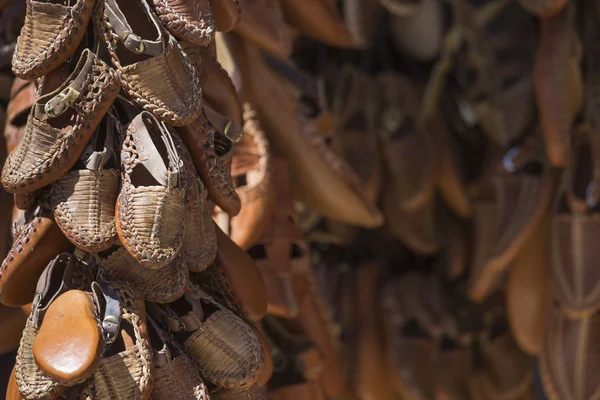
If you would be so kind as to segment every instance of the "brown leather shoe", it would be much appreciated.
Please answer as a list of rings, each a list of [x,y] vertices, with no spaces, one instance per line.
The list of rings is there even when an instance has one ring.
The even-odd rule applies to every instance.
[[[32,302],[38,279],[50,261],[62,252],[70,251],[73,246],[62,234],[51,215],[49,211],[38,206],[25,212],[22,220],[18,222],[17,233],[12,247],[0,268],[0,302],[9,306],[21,306]]]
[[[250,103],[244,103],[244,110],[245,121],[244,126],[244,135],[241,141],[232,147],[232,173],[235,189],[241,201],[242,205],[240,212],[237,216],[229,218],[221,213],[217,213],[216,220],[224,231],[229,233],[232,240],[243,249],[247,249],[254,245],[267,229],[269,219],[273,211],[274,191],[277,184],[276,180],[270,145],[254,110]]]
[[[216,227],[217,243],[217,256],[214,263],[206,270],[193,276],[193,280],[202,286],[219,301],[239,314],[251,321],[257,321],[263,318],[267,309],[267,300],[265,286],[259,271],[254,262],[247,253],[234,243],[220,228]]]
[[[241,13],[240,5],[238,0],[209,0],[211,9],[214,17],[217,30],[221,32],[228,32],[234,29],[239,22],[240,21]]]
[[[250,45],[237,41],[231,44],[231,50],[242,74],[244,90],[243,95],[257,107],[257,111],[265,129],[270,132],[271,143],[274,149],[287,157],[291,167],[295,193],[310,207],[332,219],[351,224],[374,228],[382,223],[382,216],[373,204],[366,198],[355,175],[347,164],[337,156],[325,142],[325,137],[316,131],[313,123],[303,119],[299,105],[269,68],[258,50]]]
[[[312,38],[330,45],[338,47],[352,47],[354,42],[350,33],[344,23],[336,8],[334,0],[282,0],[281,5],[285,18],[289,24],[296,28],[302,33]]]
[[[290,35],[284,20],[280,2],[279,0],[239,0],[242,17],[239,23],[234,30],[243,37],[264,50],[280,57],[288,57],[292,50],[292,43]]]
[[[154,10],[166,29],[177,38],[191,43],[197,46],[203,46],[208,44],[213,40],[215,32],[215,24],[208,0],[192,1],[186,0],[153,0]]]
[[[538,137],[533,136],[528,141],[509,150],[500,161],[493,162],[494,170],[484,185],[474,204],[475,243],[473,250],[473,266],[469,280],[469,297],[479,303],[499,284],[501,276],[536,228],[549,209],[558,183],[558,171],[552,168],[545,159]]]
[[[574,121],[582,105],[583,99],[583,85],[580,65],[581,55],[581,44],[575,30],[575,4],[571,2],[561,13],[547,20],[541,20],[540,42],[536,53],[533,74],[535,93],[540,116],[540,121],[545,140],[548,157],[553,166],[565,168],[570,150],[570,134],[573,128]]]

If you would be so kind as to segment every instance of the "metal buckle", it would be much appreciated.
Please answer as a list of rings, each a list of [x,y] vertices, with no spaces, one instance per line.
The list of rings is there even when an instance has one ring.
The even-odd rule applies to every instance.
[[[80,93],[72,87],[68,87],[60,93],[51,99],[45,104],[44,109],[45,114],[52,118],[55,118],[63,114],[68,108],[72,106],[74,102],[78,99]]]
[[[231,128],[233,123],[232,121],[228,121],[224,128],[223,133],[233,144],[240,142],[244,135],[244,133],[243,128],[240,132],[240,133],[237,138],[232,138],[229,134],[229,132]]]
[[[120,40],[127,46],[126,42],[130,36],[132,42],[136,42],[138,43],[136,47],[132,50],[131,51],[135,54],[139,55],[143,53],[145,49],[145,46],[141,37],[137,35],[132,32],[127,31],[122,33],[119,37]]]
[[[114,315],[110,315],[106,317],[105,317],[102,322],[104,334],[104,339],[106,344],[110,344],[114,343],[117,338],[118,334],[113,337],[108,333],[108,329],[103,326],[106,324],[112,324],[116,325],[117,329],[114,331],[119,332],[120,328],[120,319],[117,319]]]

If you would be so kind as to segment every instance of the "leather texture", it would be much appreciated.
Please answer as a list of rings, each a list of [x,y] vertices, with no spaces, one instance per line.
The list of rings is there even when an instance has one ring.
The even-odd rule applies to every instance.
[[[292,49],[292,41],[285,23],[279,0],[239,0],[242,18],[235,28],[235,32],[264,50],[280,57],[288,57]]]

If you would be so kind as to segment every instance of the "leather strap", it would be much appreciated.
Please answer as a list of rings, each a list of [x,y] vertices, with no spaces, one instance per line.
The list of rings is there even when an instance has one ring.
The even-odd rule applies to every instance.
[[[73,255],[66,253],[62,253],[57,256],[45,269],[39,279],[37,284],[36,293],[33,303],[31,315],[32,321],[36,325],[47,309],[51,302],[63,293],[71,289],[72,284],[73,270],[76,265],[76,259]],[[50,289],[53,288],[52,281],[60,280],[59,286],[54,292],[50,292]]]
[[[242,139],[243,135],[243,129],[241,125],[232,120],[227,119],[226,117],[216,111],[208,105],[204,104],[203,108],[205,116],[208,121],[216,130],[220,132],[227,137],[230,141],[234,143],[238,143]]]
[[[120,328],[121,318],[121,305],[116,293],[106,282],[93,282],[91,287],[93,295],[97,305],[100,309],[102,316],[102,330],[104,342],[108,345],[113,343],[118,336]]]
[[[145,11],[146,17],[155,25],[159,39],[155,41],[144,39],[134,33],[125,16],[120,9],[118,5],[118,0],[106,0],[106,6],[107,16],[110,23],[120,40],[127,49],[135,54],[143,54],[151,56],[155,56],[159,55],[164,51],[163,36],[160,23],[157,19],[153,12],[150,11],[145,1],[133,0],[128,0],[128,2],[135,1],[141,3]],[[144,16],[139,17],[144,19]]]
[[[34,109],[34,116],[38,119],[55,118],[63,114],[69,108],[75,104],[84,90],[88,75],[91,71],[96,56],[87,48],[81,55],[74,72],[69,77],[66,82],[61,85],[57,90],[42,97],[35,102]]]
[[[88,170],[101,170],[110,160],[115,155],[114,150],[114,145],[115,125],[111,118],[106,118],[105,123],[100,123],[98,130],[101,129],[105,128],[106,130],[103,144],[98,143],[98,140],[101,136],[98,131],[96,133],[82,154],[81,159]]]

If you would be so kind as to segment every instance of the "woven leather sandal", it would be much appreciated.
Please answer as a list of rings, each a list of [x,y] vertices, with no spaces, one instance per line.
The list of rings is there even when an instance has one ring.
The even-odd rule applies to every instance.
[[[203,272],[194,275],[192,279],[218,301],[250,321],[258,321],[265,316],[267,308],[267,300],[265,286],[257,266],[247,253],[234,243],[220,228],[216,226],[217,244],[217,255],[213,264]]]
[[[207,400],[215,396],[209,397],[208,391],[196,366],[190,358],[183,350],[177,342],[154,321],[151,317],[147,317],[148,329],[149,338],[152,346],[154,357],[154,368],[153,379],[152,398],[158,400],[180,399],[195,400]]]
[[[190,63],[188,57],[175,39],[164,30],[155,14],[143,0],[98,0],[94,15],[95,26],[104,40],[123,87],[132,100],[147,111],[152,112],[159,120],[168,122],[173,125],[184,125],[196,119],[201,112],[202,100],[202,93],[198,78],[199,71]]]
[[[37,99],[29,116],[27,125],[22,138],[13,152],[8,156],[2,172],[2,183],[6,190],[13,193],[30,192],[57,181],[74,166],[97,127],[119,92],[119,81],[113,70],[88,49],[84,49],[73,74],[57,89]]]
[[[16,380],[19,391],[26,400],[44,399],[56,399],[67,387],[44,373],[38,366],[34,358],[33,349],[35,340],[48,308],[57,297],[68,290],[75,289],[84,290],[90,286],[92,280],[91,271],[81,264],[77,262],[75,257],[66,253],[62,253],[49,264],[39,280],[35,299],[32,306],[32,311],[24,330],[16,360]]]
[[[214,17],[217,30],[221,32],[228,32],[234,29],[241,19],[241,10],[238,0],[209,0],[211,9]]]
[[[152,2],[155,11],[166,29],[174,36],[181,40],[184,40],[197,46],[204,46],[210,43],[213,39],[216,30],[211,8],[208,0],[191,1],[187,0],[153,0]]]
[[[110,286],[114,289],[121,305],[121,316],[118,336],[115,339],[111,346],[104,354],[90,381],[93,382],[95,396],[91,398],[99,400],[127,399],[136,400],[148,399],[152,390],[154,369],[153,354],[146,325],[146,314],[145,305],[137,293],[126,282],[110,282]]]
[[[176,300],[183,296],[189,281],[188,265],[182,256],[178,256],[166,267],[159,269],[151,269],[140,266],[136,260],[122,247],[114,247],[106,251],[96,254],[99,266],[101,276],[108,281],[123,281],[127,282],[136,290],[140,292],[145,300],[158,303],[168,303]]]
[[[287,57],[291,54],[292,48],[292,40],[282,15],[280,1],[276,0],[239,0],[242,17],[235,28],[235,32],[266,51],[280,57]]]
[[[38,279],[50,261],[62,252],[71,250],[73,246],[62,234],[53,219],[50,212],[40,206],[23,213],[22,218],[18,221],[13,245],[7,256],[0,267],[0,302],[9,306],[20,306],[31,303],[34,297]]]
[[[27,10],[25,22],[16,46],[12,61],[14,74],[22,79],[31,80],[40,77],[57,68],[74,53],[85,34],[96,0],[85,0],[69,1],[59,0],[49,1],[27,0]]]
[[[216,385],[231,389],[240,389],[248,387],[257,381],[262,371],[264,363],[261,345],[253,328],[232,312],[214,300],[211,296],[195,285],[190,285],[183,298],[168,305],[160,305],[149,303],[149,314],[165,326],[183,346],[188,355],[194,360],[202,375],[205,379]]]
[[[117,202],[117,208],[115,220],[117,232],[124,247],[143,267],[155,269],[165,267],[175,259],[183,243],[184,232],[185,200],[186,196],[182,174],[182,160],[175,143],[174,135],[164,123],[160,123],[151,113],[145,111],[136,116],[127,128],[121,151],[121,174],[122,186]]]
[[[223,230],[228,233],[232,240],[243,249],[247,249],[254,245],[264,232],[267,226],[269,216],[272,212],[274,183],[271,151],[269,143],[253,109],[249,103],[244,103],[244,135],[239,143],[233,146],[232,153],[232,175],[236,192],[241,200],[242,207],[238,215],[229,219],[224,227],[220,225]],[[216,221],[220,223],[221,214],[217,214]]]
[[[98,252],[108,249],[117,239],[117,235],[114,221],[116,200],[119,192],[120,177],[118,169],[119,165],[115,142],[117,134],[115,124],[110,118],[101,123],[95,135],[80,158],[80,165],[53,184],[51,189],[50,200],[56,222],[63,233],[76,247],[89,252]]]
[[[583,84],[580,65],[582,55],[581,44],[575,29],[575,5],[572,3],[559,14],[547,20],[541,20],[540,29],[540,40],[536,53],[533,74],[535,94],[540,116],[540,121],[545,140],[548,157],[553,166],[565,168],[570,150],[570,134],[573,128],[573,124],[583,102]]]

